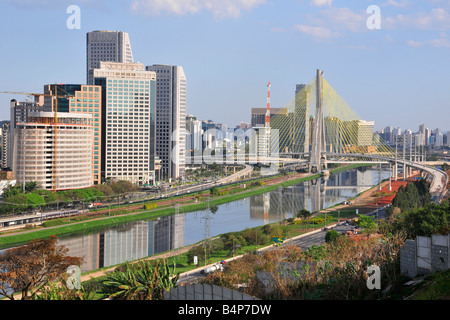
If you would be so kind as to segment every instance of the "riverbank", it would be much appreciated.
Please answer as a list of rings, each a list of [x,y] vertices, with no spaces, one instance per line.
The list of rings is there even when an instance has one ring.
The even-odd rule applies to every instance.
[[[38,230],[23,230],[12,233],[0,235],[0,249],[2,249],[26,243],[32,240],[49,237],[54,235],[61,236],[90,231],[97,229],[104,228],[140,220],[147,220],[170,215],[177,213],[185,213],[195,211],[204,210],[210,207],[219,205],[275,190],[280,187],[285,187],[297,184],[306,181],[320,178],[319,174],[299,173],[288,174],[265,178],[263,176],[255,181],[264,182],[259,186],[252,186],[250,189],[244,188],[238,184],[234,184],[220,188],[220,190],[228,190],[236,188],[242,188],[242,191],[227,195],[216,196],[212,196],[207,192],[202,192],[185,196],[173,197],[157,202],[159,207],[165,207],[148,210],[142,210],[143,205],[129,207],[128,209],[140,209],[118,216],[93,217],[92,219],[80,222],[75,222],[65,225],[43,228],[42,227]],[[363,165],[350,165],[330,170],[331,174],[344,170],[348,170],[360,167]],[[194,202],[197,195],[201,195],[202,200],[198,202]]]

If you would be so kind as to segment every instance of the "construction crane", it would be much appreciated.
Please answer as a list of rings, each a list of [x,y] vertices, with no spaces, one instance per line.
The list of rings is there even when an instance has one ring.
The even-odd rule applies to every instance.
[[[52,111],[54,114],[54,156],[53,177],[53,191],[56,192],[57,188],[57,131],[58,119],[57,115],[58,107],[58,98],[64,98],[71,99],[76,97],[67,93],[65,94],[67,95],[59,96],[57,92],[58,90],[58,85],[56,84],[54,85],[55,93],[51,92],[50,94],[40,93],[15,92],[13,91],[0,91],[0,93],[9,94],[15,94],[31,96],[38,97],[36,96],[52,97]],[[61,90],[65,92],[62,88]]]

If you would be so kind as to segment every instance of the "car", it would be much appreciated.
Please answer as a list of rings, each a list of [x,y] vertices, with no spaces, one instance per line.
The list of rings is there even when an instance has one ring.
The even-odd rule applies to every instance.
[[[330,229],[327,227],[322,228],[323,231],[328,231]]]

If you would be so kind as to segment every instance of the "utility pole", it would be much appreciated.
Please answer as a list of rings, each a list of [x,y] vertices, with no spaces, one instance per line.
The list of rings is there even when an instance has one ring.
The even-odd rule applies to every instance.
[[[205,260],[204,262],[206,266],[207,252],[207,248],[210,249],[210,242],[211,232],[210,223],[210,219],[212,219],[210,216],[210,202],[208,199],[207,204],[207,208],[205,216],[202,220],[205,220],[204,231],[203,237],[204,245],[204,249]]]

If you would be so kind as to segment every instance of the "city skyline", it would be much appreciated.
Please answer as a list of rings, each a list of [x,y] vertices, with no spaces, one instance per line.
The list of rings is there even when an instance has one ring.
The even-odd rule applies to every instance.
[[[349,1],[344,4],[334,1],[294,1],[282,3],[261,0],[214,2],[208,8],[205,1],[160,2],[152,1],[126,1],[112,2],[83,0],[73,3],[69,1],[10,1],[0,3],[3,24],[1,69],[3,76],[0,81],[1,91],[41,92],[45,83],[86,83],[86,33],[96,30],[122,31],[129,34],[135,61],[146,65],[159,64],[182,65],[189,79],[186,112],[200,118],[234,126],[242,122],[250,122],[252,108],[264,108],[267,93],[266,82],[272,82],[272,107],[283,108],[294,96],[296,83],[309,83],[318,67],[325,71],[325,77],[362,119],[375,122],[375,130],[380,130],[387,126],[400,127],[417,133],[420,123],[431,129],[440,128],[444,133],[450,129],[447,122],[450,117],[449,96],[447,85],[448,54],[450,43],[447,34],[450,28],[450,1],[429,0],[425,1]],[[381,7],[381,29],[370,31],[366,24],[370,15],[366,11],[371,4]],[[72,4],[80,6],[81,28],[71,30],[65,24],[70,15],[65,10]],[[20,96],[3,94],[2,121],[9,118],[9,103],[11,99],[23,100]]]

